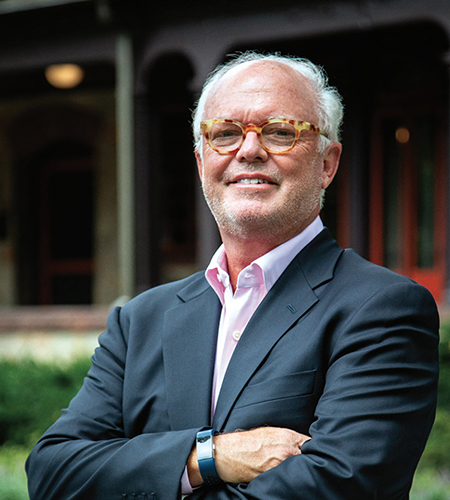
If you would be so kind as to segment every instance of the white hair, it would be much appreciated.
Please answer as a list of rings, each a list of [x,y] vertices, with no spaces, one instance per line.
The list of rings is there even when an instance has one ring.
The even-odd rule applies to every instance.
[[[226,74],[231,70],[245,64],[250,64],[262,61],[271,61],[283,64],[293,69],[308,80],[316,96],[318,109],[317,109],[319,120],[317,124],[323,131],[326,136],[320,135],[321,140],[318,146],[323,152],[331,141],[339,141],[343,115],[343,108],[342,99],[337,89],[328,85],[328,78],[322,68],[305,59],[288,56],[282,56],[277,53],[271,54],[263,54],[250,51],[239,55],[224,64],[217,67],[209,76],[204,85],[199,99],[192,115],[193,121],[192,125],[195,144],[201,154],[202,148],[200,124],[203,119],[205,107],[211,93]]]

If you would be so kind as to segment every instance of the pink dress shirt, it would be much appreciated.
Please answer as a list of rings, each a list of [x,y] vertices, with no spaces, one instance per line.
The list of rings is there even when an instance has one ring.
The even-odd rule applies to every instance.
[[[212,395],[211,422],[214,413],[224,376],[233,352],[250,319],[263,299],[293,259],[323,228],[322,220],[318,216],[303,232],[254,261],[240,272],[234,294],[229,280],[225,250],[223,244],[217,251],[213,257],[206,271],[206,279],[217,294],[223,306],[219,324]]]
[[[227,367],[236,346],[245,330],[247,324],[261,302],[283,272],[298,253],[322,231],[323,227],[322,220],[318,216],[304,231],[254,261],[239,273],[237,283],[237,287],[234,293],[229,279],[225,249],[223,245],[215,253],[205,273],[205,277],[218,296],[223,306],[219,323],[212,393],[211,416],[212,421],[220,391]],[[188,480],[187,469],[186,468],[182,480],[182,494],[193,493]]]

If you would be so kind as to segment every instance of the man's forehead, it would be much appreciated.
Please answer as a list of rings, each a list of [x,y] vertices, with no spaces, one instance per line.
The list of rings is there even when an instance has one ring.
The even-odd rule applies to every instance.
[[[239,66],[233,68],[218,81],[208,97],[206,104],[206,112],[212,112],[224,102],[230,101],[239,105],[239,99],[244,95],[244,100],[248,97],[253,105],[257,105],[259,97],[271,96],[282,102],[288,101],[305,104],[309,107],[316,108],[316,96],[308,79],[296,70],[286,64],[271,60],[265,61],[246,62]]]
[[[265,60],[253,61],[246,62],[229,70],[216,84],[214,91],[219,91],[221,87],[231,87],[243,81],[252,79],[254,81],[259,79],[262,85],[270,78],[279,79],[286,79],[291,80],[293,85],[295,85],[311,87],[307,79],[296,70],[286,64],[277,61]]]

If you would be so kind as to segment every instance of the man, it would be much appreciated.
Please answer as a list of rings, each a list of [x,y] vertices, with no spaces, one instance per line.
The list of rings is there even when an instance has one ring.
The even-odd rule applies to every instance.
[[[364,261],[351,250],[342,250],[322,225],[319,216],[322,195],[336,174],[341,150],[338,135],[343,109],[337,91],[328,87],[321,71],[309,62],[250,53],[215,72],[205,86],[194,119],[197,161],[205,197],[216,219],[223,242],[207,270],[185,280],[152,289],[109,314],[107,331],[101,336],[88,377],[78,395],[37,444],[27,462],[31,500],[150,498],[173,500],[187,494],[194,499],[310,500],[408,499],[412,477],[434,419],[437,378],[438,315],[430,293],[412,281]]]

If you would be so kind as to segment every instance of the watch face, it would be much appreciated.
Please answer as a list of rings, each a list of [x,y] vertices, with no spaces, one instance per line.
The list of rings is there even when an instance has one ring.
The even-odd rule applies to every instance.
[[[198,461],[210,459],[213,459],[212,433],[209,431],[203,431],[197,434],[197,457]]]

